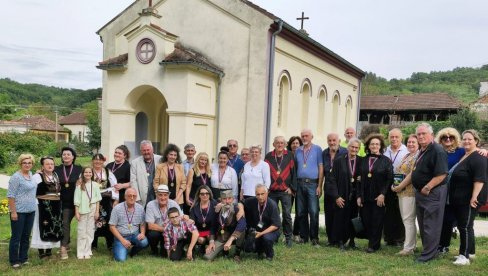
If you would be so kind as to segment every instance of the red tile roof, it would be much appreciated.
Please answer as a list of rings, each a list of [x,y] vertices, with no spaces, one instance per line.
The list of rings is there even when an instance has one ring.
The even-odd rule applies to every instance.
[[[31,130],[52,131],[56,131],[56,127],[58,132],[68,132],[70,131],[66,129],[58,124],[58,125],[53,121],[43,116],[33,116],[31,117],[25,117],[21,119],[16,121],[11,121],[13,122],[17,122],[25,124],[27,124]]]
[[[126,65],[128,60],[128,53],[124,53],[126,54],[123,54],[113,58],[110,58],[106,60],[99,62],[100,67],[101,66],[118,65]]]
[[[88,122],[86,116],[84,112],[75,112],[71,114],[63,117],[59,120],[59,124],[62,125],[87,125]]]
[[[171,53],[164,59],[160,63],[161,65],[168,64],[192,64],[214,72],[223,72],[221,68],[209,61],[204,55],[193,50],[188,48],[183,47],[180,43],[175,43],[175,50]]]
[[[391,95],[369,96],[362,96],[360,108],[362,110],[393,110],[397,111],[412,110],[450,110],[462,108],[462,105],[459,101],[445,93],[418,93],[420,94],[404,95]]]

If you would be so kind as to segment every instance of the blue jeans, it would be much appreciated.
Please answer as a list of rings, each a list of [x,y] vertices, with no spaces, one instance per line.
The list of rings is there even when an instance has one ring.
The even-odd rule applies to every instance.
[[[258,237],[255,241],[255,245],[256,251],[258,254],[265,253],[266,257],[271,258],[275,257],[274,256],[274,251],[273,246],[275,242],[279,239],[280,233],[278,230],[268,233],[259,238]]]
[[[31,212],[29,213],[17,213],[18,217],[16,221],[11,220],[11,238],[9,244],[9,261],[11,265],[25,263],[28,259],[29,240],[33,225],[35,216],[35,212]]]
[[[125,261],[130,250],[130,256],[133,256],[143,249],[149,245],[147,237],[146,237],[142,240],[138,240],[137,237],[140,233],[134,233],[136,234],[126,235],[128,236],[123,236],[126,240],[130,241],[133,246],[131,249],[130,249],[125,248],[123,244],[116,238],[114,238],[113,249],[114,257],[115,261],[119,261],[121,262]]]
[[[307,183],[299,181],[298,184],[298,189],[296,197],[297,203],[298,214],[298,218],[301,223],[300,230],[300,235],[302,239],[307,243],[309,239],[318,241],[319,221],[319,200],[316,194],[317,183]],[[309,227],[307,227],[308,217],[310,215],[310,222]]]

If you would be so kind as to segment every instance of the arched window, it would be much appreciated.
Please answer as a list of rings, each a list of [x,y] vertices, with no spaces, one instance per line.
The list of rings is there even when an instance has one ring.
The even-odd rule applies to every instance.
[[[289,75],[283,75],[280,80],[279,85],[278,107],[278,111],[277,126],[279,127],[286,128],[287,114],[288,98],[288,94],[290,90],[290,82],[288,78]]]
[[[345,126],[352,125],[351,122],[352,104],[352,98],[349,96],[346,101],[345,108],[346,109],[345,112],[346,112],[345,117]]]
[[[143,112],[139,112],[136,116],[135,120],[136,134],[135,132],[136,142],[136,146],[138,147],[141,141],[149,139],[148,138],[148,119],[147,115]]]
[[[325,122],[326,106],[327,94],[325,86],[321,86],[318,93],[318,123],[317,127],[318,135],[322,137],[325,137]]]
[[[339,111],[340,99],[340,95],[338,91],[335,91],[335,92],[332,98],[332,130],[333,132],[337,132],[338,130],[338,121],[341,116],[340,117]]]
[[[301,94],[302,94],[302,118],[301,122],[302,128],[309,128],[308,123],[309,107],[309,103],[311,95],[311,84],[309,79],[305,79],[302,84]]]

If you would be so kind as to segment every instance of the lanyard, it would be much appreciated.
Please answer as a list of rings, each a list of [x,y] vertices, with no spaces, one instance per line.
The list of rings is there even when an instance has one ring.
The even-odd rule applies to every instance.
[[[175,180],[175,171],[174,166],[172,170],[168,165],[168,168],[169,182],[174,182]]]
[[[210,207],[210,202],[209,205],[207,208],[203,208],[203,210],[200,203],[199,206],[200,204],[199,208],[200,206],[200,212],[203,219],[202,222],[203,225],[205,225],[206,219],[208,215],[209,212],[208,211]],[[203,211],[204,209],[206,212],[206,213],[204,216]]]
[[[304,165],[308,164],[307,163],[308,158],[310,154],[312,148],[312,144],[308,150],[306,150],[304,145],[303,150],[303,155]]]
[[[162,222],[163,225],[167,219],[167,212],[165,211],[161,212],[161,208],[159,206],[158,204],[158,210],[160,214]],[[163,209],[166,210],[166,208]]]
[[[96,180],[99,184],[100,183],[103,181],[103,167],[102,170],[99,175],[95,170],[94,170],[96,178]]]
[[[148,175],[149,176],[151,169],[151,165],[153,164],[154,158],[149,162],[150,163],[145,162],[146,171]]]
[[[88,194],[87,186],[86,188],[85,186],[85,191],[89,200],[89,204],[91,204],[91,202],[93,194],[93,188],[92,181],[90,181],[90,194]]]
[[[427,147],[424,151],[420,150],[419,153],[419,155],[416,160],[414,165],[414,169],[412,170],[415,170],[418,163],[422,158],[425,153],[426,153],[428,148]]]
[[[221,173],[221,170],[220,167],[218,173],[220,174],[218,175],[219,179],[219,183],[223,184],[222,183],[223,177],[225,173],[226,169],[222,172],[224,173]]]
[[[276,151],[274,156],[275,160],[275,163],[276,161],[278,171],[281,171],[281,166],[284,159],[284,155],[282,154],[280,162],[278,162],[278,158],[276,154]]]
[[[355,174],[356,168],[356,161],[357,159],[355,158],[351,160],[349,160],[348,165],[349,163],[349,168],[351,175],[351,176],[353,179]],[[354,162],[351,162],[352,161]]]
[[[63,170],[64,174],[65,182],[68,183],[70,177],[73,170],[74,166],[72,163],[71,166],[70,170],[69,175],[67,175],[66,170],[66,166],[63,165]]]
[[[369,157],[368,162],[369,169],[369,173],[371,174],[374,164],[378,159],[379,158],[373,157]],[[372,163],[371,160],[373,159],[374,159]]]
[[[116,165],[115,160],[112,166],[112,169],[111,170],[113,173],[121,167],[125,162],[125,161],[119,164],[118,164],[117,168]]]
[[[259,218],[260,220],[258,221],[262,222],[262,217],[264,212],[267,205],[267,200],[266,200],[262,209],[262,212],[260,209],[260,205],[258,201],[258,210]]]
[[[204,185],[206,185],[207,181],[207,174],[205,173],[202,174],[201,172],[200,177],[203,184]],[[203,176],[204,174],[205,176],[205,177]],[[219,178],[220,180],[220,177]]]
[[[392,164],[394,164],[396,159],[398,155],[401,150],[401,149],[396,152],[398,153],[396,153],[394,158],[392,158],[391,153],[391,149],[389,153],[390,157],[390,160],[392,160]]]
[[[135,213],[135,205],[134,207],[134,211],[131,216],[129,219],[129,217],[127,203],[124,204],[125,210],[127,221],[130,227],[132,225],[132,221]]]

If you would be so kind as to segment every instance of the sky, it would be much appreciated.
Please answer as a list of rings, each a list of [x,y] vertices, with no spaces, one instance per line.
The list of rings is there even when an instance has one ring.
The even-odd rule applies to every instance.
[[[446,71],[459,67],[479,67],[488,63],[488,22],[487,18],[488,0],[413,0],[403,1],[381,0],[253,0],[252,2],[264,8],[298,29],[301,23],[295,19],[303,12],[311,19],[305,21],[304,28],[312,38],[361,69],[386,78],[407,78],[414,72]],[[96,31],[131,4],[134,0],[89,0],[77,1],[55,0],[0,0],[0,22],[2,30],[0,34],[0,78],[7,78],[24,83],[38,83],[60,87],[85,89],[101,87],[102,72],[95,67],[102,58],[102,45]]]

